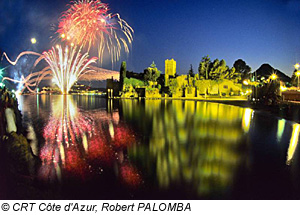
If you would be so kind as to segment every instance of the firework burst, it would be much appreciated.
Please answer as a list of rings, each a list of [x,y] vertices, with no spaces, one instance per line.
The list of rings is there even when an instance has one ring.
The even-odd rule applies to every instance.
[[[97,58],[94,57],[88,60],[88,52],[82,55],[78,52],[76,47],[71,47],[70,50],[67,46],[63,51],[63,47],[57,45],[57,52],[54,47],[49,51],[43,53],[44,59],[48,63],[53,74],[53,81],[60,89],[63,94],[67,94],[74,83],[78,80],[79,76],[85,73],[90,71],[89,69],[89,65],[96,62]]]
[[[97,73],[93,68],[89,68],[91,64],[96,62],[97,58],[95,57],[89,59],[88,53],[81,54],[81,48],[78,49],[76,46],[70,48],[67,46],[64,48],[57,44],[56,48],[52,47],[52,49],[47,52],[40,54],[33,52],[23,52],[19,55],[15,61],[11,61],[5,53],[2,55],[6,57],[6,60],[15,66],[22,55],[31,54],[39,56],[35,62],[33,66],[34,67],[43,60],[47,61],[48,66],[44,67],[41,71],[30,73],[26,78],[22,77],[22,80],[16,80],[5,76],[2,80],[2,82],[6,80],[21,84],[23,84],[29,91],[34,93],[37,87],[42,80],[48,79],[52,78],[52,80],[59,88],[63,94],[67,94],[75,82],[81,77],[91,72],[93,73]],[[34,91],[29,87],[35,87]]]
[[[76,45],[82,46],[89,51],[93,46],[97,46],[100,61],[102,64],[104,53],[108,52],[110,56],[112,63],[120,59],[122,48],[127,53],[129,53],[129,44],[131,44],[133,39],[133,29],[122,19],[121,19],[119,14],[110,14],[108,4],[104,4],[99,0],[81,0],[73,3],[68,10],[63,13],[60,20],[57,32],[60,38],[73,46]]]

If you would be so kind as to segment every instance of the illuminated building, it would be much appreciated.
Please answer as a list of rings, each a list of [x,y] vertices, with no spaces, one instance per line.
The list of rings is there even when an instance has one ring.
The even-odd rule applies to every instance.
[[[175,77],[176,73],[176,61],[174,59],[168,60],[169,59],[165,60],[165,86],[169,86],[168,85],[169,76],[171,76]]]

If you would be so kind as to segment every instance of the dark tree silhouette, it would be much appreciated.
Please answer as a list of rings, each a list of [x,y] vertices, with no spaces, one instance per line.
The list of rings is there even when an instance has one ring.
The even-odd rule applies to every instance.
[[[242,80],[249,79],[250,77],[251,67],[246,64],[246,62],[241,59],[239,59],[235,61],[233,67],[235,68],[236,72],[236,73],[240,73],[241,74],[241,78]]]

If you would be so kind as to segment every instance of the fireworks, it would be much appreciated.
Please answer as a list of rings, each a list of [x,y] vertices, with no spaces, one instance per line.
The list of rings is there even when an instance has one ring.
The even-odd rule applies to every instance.
[[[96,62],[97,58],[94,57],[88,60],[88,54],[86,53],[82,55],[78,52],[76,47],[71,47],[70,50],[67,46],[64,51],[61,46],[57,45],[57,52],[54,47],[49,51],[43,53],[44,58],[49,65],[51,69],[53,76],[53,81],[60,89],[63,94],[67,94],[74,83],[78,80],[79,76],[86,72],[89,72],[89,64]]]
[[[74,83],[80,78],[83,80],[105,80],[112,77],[118,80],[119,72],[92,67],[90,64],[97,62],[95,57],[88,59],[88,53],[93,46],[97,47],[100,62],[101,64],[105,53],[109,53],[112,63],[119,60],[122,50],[129,54],[129,47],[133,39],[133,29],[121,18],[119,14],[110,14],[108,4],[104,4],[99,0],[80,0],[73,3],[68,10],[63,13],[60,20],[57,32],[60,36],[61,40],[65,42],[64,48],[60,45],[56,45],[56,49],[53,47],[50,51],[40,54],[35,52],[29,51],[22,52],[15,61],[11,61],[5,53],[3,55],[11,65],[16,65],[19,59],[24,55],[34,55],[38,56],[31,71],[42,61],[44,60],[49,64],[40,71],[31,73],[26,77],[22,76],[21,80],[5,77],[1,81],[9,80],[24,86],[22,92],[26,88],[32,93],[36,92],[37,87],[42,80],[51,79],[59,88],[63,94],[67,94]],[[34,44],[38,41],[33,37],[30,42]]]
[[[61,40],[74,45],[81,45],[89,51],[92,46],[96,46],[98,49],[98,55],[102,64],[104,52],[106,51],[109,53],[112,63],[119,60],[122,48],[123,48],[127,54],[130,50],[128,45],[132,43],[133,37],[133,29],[122,19],[121,19],[119,14],[114,14],[109,13],[108,5],[103,3],[99,0],[82,0],[76,2],[65,12],[61,16],[57,32],[60,36]]]
[[[23,55],[28,54],[32,54],[40,57],[35,61],[33,68],[41,61],[44,60],[50,65],[40,71],[29,74],[26,78],[22,78],[22,80],[16,80],[6,77],[1,81],[7,80],[22,84],[31,92],[36,92],[29,87],[37,87],[41,81],[46,79],[52,77],[52,81],[57,85],[63,94],[67,94],[75,82],[83,75],[90,72],[95,72],[94,70],[89,68],[90,64],[95,63],[97,59],[94,57],[88,60],[88,53],[80,54],[81,49],[78,51],[77,47],[73,47],[69,48],[67,45],[64,49],[59,45],[57,45],[55,50],[54,46],[49,52],[43,52],[43,55],[33,52],[24,52],[19,55],[15,61],[10,60],[5,53],[3,54],[6,58],[12,65],[16,65],[18,61]]]

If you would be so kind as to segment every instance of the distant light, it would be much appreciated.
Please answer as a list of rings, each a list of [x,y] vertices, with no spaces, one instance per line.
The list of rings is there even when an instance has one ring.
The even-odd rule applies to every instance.
[[[71,43],[71,47],[75,46],[74,45],[74,43]]]
[[[276,80],[277,79],[277,75],[275,74],[273,74],[269,77],[273,80]]]
[[[300,64],[298,63],[294,65],[295,69],[297,69],[298,70],[300,66]]]
[[[294,74],[297,76],[300,76],[300,71],[298,71]]]
[[[70,40],[71,39],[70,36],[67,36],[67,40]]]
[[[245,85],[249,85],[248,81],[246,80],[244,80],[243,83]]]
[[[287,87],[283,86],[280,86],[280,90],[283,92],[287,90]]]
[[[36,38],[31,38],[31,42],[32,44],[36,44],[37,40],[36,42]]]
[[[61,34],[61,38],[65,39],[63,38],[65,38],[65,34]]]
[[[105,20],[105,19],[104,20],[103,18],[99,20],[103,23],[107,22]]]

